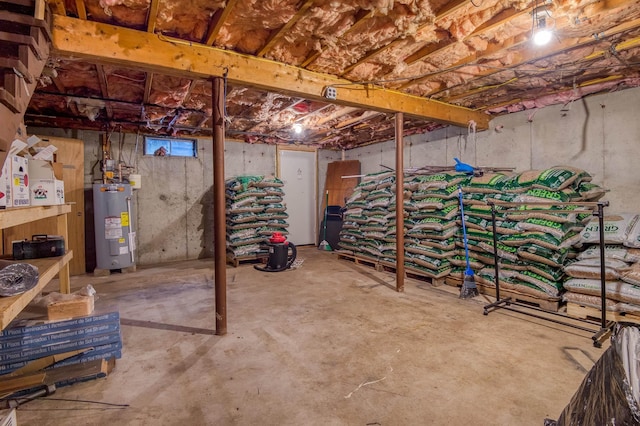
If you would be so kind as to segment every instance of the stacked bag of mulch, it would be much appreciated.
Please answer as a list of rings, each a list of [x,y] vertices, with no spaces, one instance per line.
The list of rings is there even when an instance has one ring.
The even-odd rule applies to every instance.
[[[479,282],[490,286],[495,284],[495,271],[493,259],[486,256],[494,253],[490,202],[494,200],[496,213],[497,253],[499,261],[500,281],[502,288],[512,289],[539,298],[558,299],[563,289],[564,263],[578,254],[580,233],[592,215],[588,210],[577,205],[552,205],[558,202],[565,203],[593,201],[604,196],[604,190],[590,182],[592,177],[583,170],[565,166],[559,166],[543,170],[534,170],[508,175],[499,173],[487,174],[471,180],[465,190],[465,210],[470,228],[477,227],[469,232],[470,247],[484,265],[478,272]],[[524,204],[513,207],[501,206],[498,202],[527,203],[551,203],[547,205]]]
[[[361,256],[390,261],[395,261],[395,211],[396,207],[395,186],[395,177],[394,172],[383,172],[365,176],[357,186],[351,196],[347,201],[340,238],[340,247]]]
[[[623,213],[615,215],[607,215],[603,218],[604,230],[605,284],[605,305],[608,311],[640,314],[640,254],[640,215]],[[566,265],[564,269],[568,277],[563,286],[568,291],[563,294],[563,300],[583,306],[601,309],[602,305],[601,293],[602,294],[600,250],[600,228],[598,218],[593,218],[580,234],[583,250],[578,255],[576,260]]]
[[[480,282],[486,285],[494,285],[495,281],[491,201],[518,202],[576,202],[597,200],[604,195],[604,190],[591,182],[591,176],[583,170],[566,167],[554,167],[546,170],[507,174],[501,173],[485,173],[480,176],[451,172],[404,174],[405,244],[405,264],[409,268],[435,278],[450,275],[462,277],[466,265],[459,207],[459,190],[462,190],[470,254],[470,263]],[[562,289],[564,261],[577,256],[580,232],[592,215],[576,205],[555,207],[523,206],[507,208],[496,205],[497,254],[500,265],[500,279],[505,288],[511,288],[540,297],[558,297]],[[357,254],[395,261],[395,229],[388,224],[395,224],[395,185],[387,186],[393,175],[390,171],[365,176],[348,201],[341,241],[342,248]],[[386,205],[374,204],[381,191],[385,191]]]
[[[456,220],[460,212],[459,207],[458,190],[459,186],[468,184],[470,177],[464,174],[453,172],[441,172],[429,174],[415,174],[406,176],[404,180],[404,188],[409,196],[405,206],[408,216],[405,222],[408,228],[405,239],[406,265],[408,270],[418,272],[434,278],[439,278],[449,275],[454,267],[457,255],[456,241],[461,235],[460,227]]]
[[[227,217],[226,234],[227,252],[235,257],[250,256],[261,252],[261,244],[275,232],[279,232],[284,235],[288,234],[288,228],[286,207],[283,203],[283,182],[276,177],[250,176],[239,176],[226,180],[226,213]]]

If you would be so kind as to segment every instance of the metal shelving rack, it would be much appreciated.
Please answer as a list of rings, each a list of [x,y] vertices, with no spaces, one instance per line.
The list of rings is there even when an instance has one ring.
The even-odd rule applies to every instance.
[[[604,207],[609,205],[608,201],[590,202],[509,202],[491,201],[487,203],[491,208],[492,228],[493,237],[496,301],[485,305],[483,314],[488,315],[491,311],[501,308],[571,327],[594,333],[592,339],[595,347],[601,347],[604,340],[608,337],[615,322],[606,320],[606,294],[605,271],[604,224]],[[519,303],[510,297],[500,298],[499,262],[496,226],[496,205],[505,207],[532,206],[577,206],[585,208],[585,210],[553,210],[553,213],[589,213],[598,217],[599,223],[600,258],[601,304],[601,314],[600,329],[596,330],[549,317],[548,315],[566,318],[566,316],[560,313],[544,311],[547,316],[539,315],[519,309],[514,309],[511,305],[534,310],[542,311],[541,309]],[[573,320],[593,324],[589,320],[571,319]]]

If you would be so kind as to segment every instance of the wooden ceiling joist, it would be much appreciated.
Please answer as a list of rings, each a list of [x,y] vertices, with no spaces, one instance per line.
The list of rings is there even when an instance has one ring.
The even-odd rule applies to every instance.
[[[280,40],[283,35],[287,34],[290,29],[294,25],[302,18],[309,8],[313,5],[315,0],[307,0],[303,5],[289,21],[283,26],[278,30],[273,31],[263,47],[255,55],[261,57],[266,55],[276,43]]]
[[[471,0],[455,0],[446,2],[445,6],[444,6],[436,12],[436,19],[441,19],[446,17],[454,13],[471,2]]]
[[[462,88],[474,83],[481,79],[494,74],[508,70],[515,69],[520,66],[543,59],[550,56],[560,54],[598,42],[598,39],[591,37],[586,37],[582,38],[564,39],[545,49],[526,51],[521,51],[517,59],[512,64],[501,69],[489,68],[485,70],[477,72],[475,77],[457,85],[449,87],[444,90],[450,91],[455,88]],[[599,36],[599,40],[627,31],[640,27],[640,18],[633,21],[626,22],[610,29]],[[443,91],[443,89],[429,94],[429,96],[435,95]]]
[[[155,27],[156,23],[160,0],[151,0],[151,2],[147,18],[147,32],[153,33],[155,31]]]
[[[66,15],[65,1],[63,0],[46,0],[49,5],[51,9],[52,13],[60,15]]]
[[[402,112],[410,116],[466,127],[470,120],[475,121],[479,130],[488,128],[489,116],[475,111],[395,91],[375,87],[356,85],[346,80],[263,59],[202,45],[195,45],[185,41],[170,39],[145,32],[62,16],[54,16],[52,36],[53,50],[60,56],[85,59],[97,63],[108,63],[147,71],[164,73],[183,77],[208,79],[214,76],[221,77],[225,75],[230,83],[242,85],[313,100],[328,101],[324,96],[327,87],[337,88],[337,98],[333,103],[385,112]]]
[[[97,63],[96,68],[99,82],[101,90],[102,97],[105,99],[109,99],[108,83],[106,75],[103,66]],[[105,102],[105,108],[107,113],[107,117],[110,121],[113,117],[113,108],[109,102]]]
[[[436,23],[442,19],[453,13],[471,1],[469,0],[457,0],[448,2],[445,6],[436,12],[434,21],[419,26],[416,32],[421,31],[430,26],[437,28]],[[347,74],[361,64],[388,50],[392,50],[396,47],[403,43],[403,39],[399,38],[389,43],[367,53],[355,63],[344,69],[340,75],[343,76]],[[428,48],[432,45],[427,45],[422,48]]]
[[[355,31],[366,21],[373,16],[373,11],[360,10],[355,16],[353,25],[343,33],[340,35],[341,37],[349,34]],[[308,57],[300,66],[302,67],[306,67],[315,61],[322,54],[324,50],[319,50],[321,51],[317,51]]]
[[[80,19],[85,20],[87,19],[87,15],[86,8],[84,1],[85,0],[75,0],[76,8],[78,16]]]
[[[212,46],[226,20],[238,2],[238,0],[228,0],[224,9],[217,12],[214,16],[209,26],[209,30],[205,40],[205,45]]]
[[[532,5],[522,10],[517,10],[514,8],[508,8],[500,12],[495,16],[484,24],[478,27],[461,41],[466,40],[474,36],[479,36],[489,31],[494,30],[516,18],[529,13],[533,7]],[[409,65],[419,61],[428,59],[431,56],[441,52],[448,47],[454,44],[455,40],[448,41],[444,40],[443,41],[425,46],[405,59],[405,62]],[[485,57],[484,52],[478,52]]]

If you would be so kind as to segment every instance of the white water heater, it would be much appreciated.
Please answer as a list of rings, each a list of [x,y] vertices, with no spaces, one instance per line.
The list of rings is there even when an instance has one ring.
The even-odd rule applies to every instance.
[[[96,269],[112,270],[130,267],[135,264],[135,235],[133,223],[132,198],[132,189],[130,184],[94,184],[93,190],[96,254]]]

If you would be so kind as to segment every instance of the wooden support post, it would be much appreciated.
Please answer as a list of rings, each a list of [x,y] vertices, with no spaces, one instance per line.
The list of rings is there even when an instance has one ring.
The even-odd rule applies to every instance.
[[[223,78],[216,77],[212,79],[213,130],[213,159],[214,165],[213,188],[214,246],[214,259],[215,265],[214,270],[216,335],[223,335],[227,334],[226,271],[226,239],[225,234],[226,230],[225,195],[224,148],[224,134],[225,82]]]
[[[67,294],[71,293],[70,286],[70,271],[69,264],[67,261],[61,268],[58,275],[59,281],[60,293]],[[67,213],[61,214],[56,217],[56,232],[63,237],[65,244],[68,244],[69,239],[68,234]]]
[[[403,113],[399,112],[395,114],[395,129],[396,151],[396,230],[396,289],[399,293],[404,291],[404,280],[405,276],[404,259],[404,198],[403,177],[404,173],[403,146]]]

